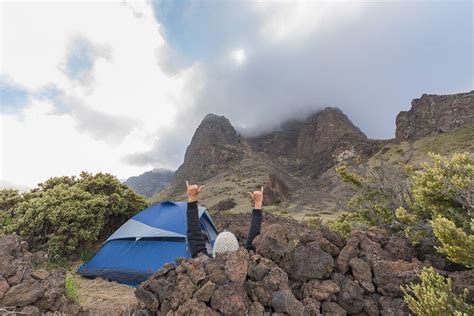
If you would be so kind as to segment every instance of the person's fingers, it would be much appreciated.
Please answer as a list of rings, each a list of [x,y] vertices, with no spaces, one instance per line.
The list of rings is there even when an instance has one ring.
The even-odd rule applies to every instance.
[[[203,190],[204,186],[205,185],[201,185],[198,189],[198,192],[201,192]]]
[[[190,181],[186,180],[186,187],[189,188],[190,187],[189,182]]]
[[[249,192],[247,192],[253,200],[254,196],[253,193]]]

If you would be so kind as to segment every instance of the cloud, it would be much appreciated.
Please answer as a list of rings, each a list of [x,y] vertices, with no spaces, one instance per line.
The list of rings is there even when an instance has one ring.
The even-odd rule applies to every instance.
[[[176,21],[170,15],[156,13],[169,37],[176,36],[170,40],[176,49],[186,49],[187,34],[212,47],[214,52],[187,52],[187,58],[195,58],[199,65],[199,89],[192,81],[185,91],[193,91],[192,105],[177,113],[173,130],[166,134],[160,134],[152,148],[134,155],[136,163],[163,160],[178,165],[192,134],[204,116],[210,112],[226,116],[242,133],[253,134],[276,128],[282,121],[295,116],[302,116],[326,106],[338,106],[371,138],[392,138],[395,130],[395,118],[399,111],[408,109],[412,99],[426,93],[443,94],[473,90],[472,73],[472,2],[316,2],[306,1],[301,3],[287,2],[263,2],[239,4],[240,12],[228,4],[220,6],[201,4],[176,13]],[[236,49],[242,49],[242,62],[236,67]],[[240,24],[237,29],[234,21],[246,21]],[[194,21],[202,22],[197,27]],[[189,23],[180,22],[186,18]],[[174,10],[167,8],[168,13]]]
[[[13,91],[6,106],[16,109],[2,114],[1,141],[1,179],[31,186],[52,176],[77,173],[82,170],[112,172],[122,178],[142,173],[154,167],[177,168],[182,161],[185,149],[202,118],[209,112],[227,116],[242,134],[253,134],[276,128],[284,120],[305,115],[325,106],[338,106],[371,138],[388,138],[394,135],[396,113],[409,108],[411,99],[426,93],[444,94],[472,90],[472,2],[372,2],[354,1],[332,2],[236,2],[107,1],[62,3],[8,2],[2,4],[2,78],[9,78],[5,90]]]
[[[108,1],[104,2],[37,3],[33,2],[8,2],[3,4],[2,57],[1,75],[27,94],[28,98],[14,112],[2,113],[0,180],[32,187],[52,176],[77,174],[83,170],[91,172],[110,172],[124,178],[142,173],[158,165],[150,164],[137,167],[123,162],[123,157],[131,153],[144,151],[150,148],[161,131],[170,127],[176,113],[186,106],[189,95],[183,90],[194,71],[190,66],[171,76],[158,66],[157,53],[168,49],[149,3],[145,1]],[[14,107],[14,101],[4,100],[2,91],[2,106]]]
[[[94,79],[94,68],[96,61],[100,58],[107,60],[111,60],[111,46],[106,44],[104,45],[94,44],[86,38],[79,35],[70,38],[68,45],[66,59],[62,67],[64,72],[68,78],[81,84],[87,87],[91,86]]]

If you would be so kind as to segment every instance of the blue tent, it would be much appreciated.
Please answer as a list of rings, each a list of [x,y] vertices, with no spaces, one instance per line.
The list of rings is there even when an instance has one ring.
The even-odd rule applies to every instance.
[[[131,285],[136,285],[144,281],[166,263],[171,263],[180,257],[189,258],[190,254],[187,244],[186,237],[187,223],[186,216],[187,202],[164,202],[145,209],[131,218],[110,236],[91,260],[79,268],[78,273],[85,277],[99,277]],[[205,208],[199,206],[199,213],[202,232],[208,236],[209,247],[213,246],[217,235],[217,231],[210,215]]]

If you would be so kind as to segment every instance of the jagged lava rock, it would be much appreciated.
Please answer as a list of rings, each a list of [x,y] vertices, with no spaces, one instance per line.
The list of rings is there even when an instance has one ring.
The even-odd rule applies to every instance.
[[[50,271],[33,269],[33,263],[40,264],[42,259],[45,259],[44,253],[32,253],[28,251],[28,244],[20,237],[16,235],[0,236],[0,307],[8,307],[24,314],[29,313],[33,315],[38,315],[48,312],[57,312],[61,313],[74,306],[77,312],[83,312],[83,310],[76,304],[64,298],[65,292],[65,272],[58,270]]]
[[[374,279],[378,292],[384,295],[395,297],[402,297],[402,292],[399,286],[405,285],[411,282],[415,282],[419,280],[418,274],[420,273],[422,266],[415,258],[411,263],[403,260],[391,261],[383,260],[374,264]]]
[[[255,243],[256,252],[240,249],[233,253],[219,254],[214,258],[202,255],[192,259],[180,259],[174,264],[166,265],[136,289],[136,297],[150,312],[165,315],[199,315],[203,314],[248,315],[407,315],[409,311],[402,298],[400,286],[416,281],[423,265],[414,257],[409,261],[399,259],[407,254],[396,254],[394,249],[406,249],[411,253],[411,249],[400,236],[392,235],[383,229],[371,229],[367,231],[354,231],[345,245],[336,235],[320,230],[312,230],[283,221],[265,226]],[[455,281],[454,291],[459,292],[461,287],[472,288],[472,270],[451,273],[450,277]],[[321,246],[329,243],[340,251],[338,255],[323,251]],[[338,264],[337,271],[333,271],[334,259]]]

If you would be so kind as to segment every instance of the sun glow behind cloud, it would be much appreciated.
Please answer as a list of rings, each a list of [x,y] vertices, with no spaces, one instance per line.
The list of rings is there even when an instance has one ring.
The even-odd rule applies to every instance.
[[[240,48],[233,51],[232,50],[231,57],[235,64],[240,66],[246,62],[247,56],[245,50],[241,48]]]

